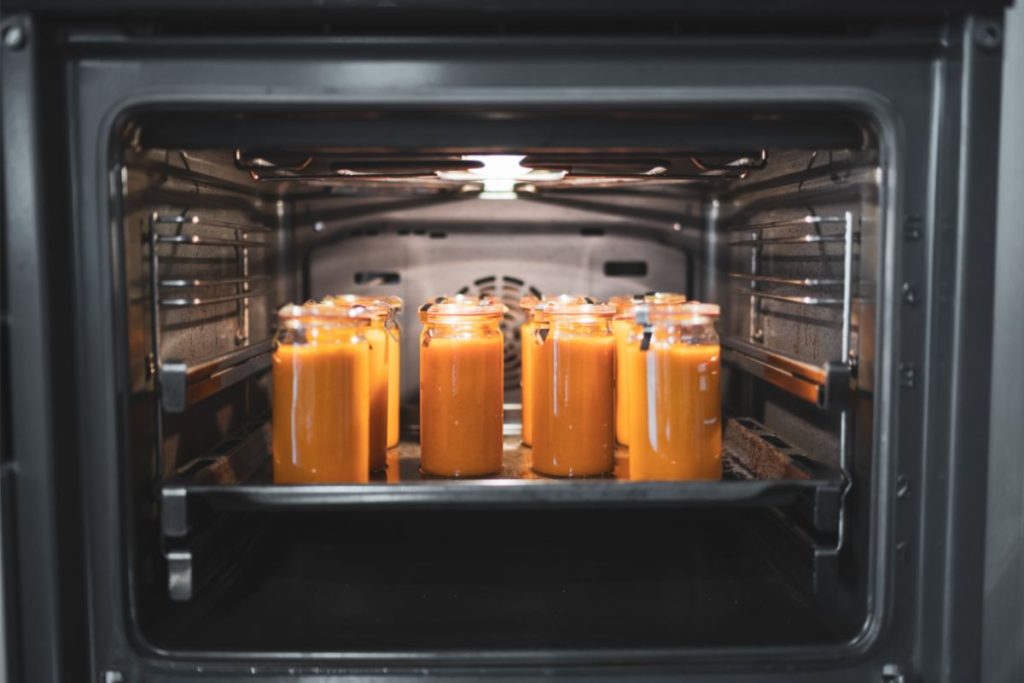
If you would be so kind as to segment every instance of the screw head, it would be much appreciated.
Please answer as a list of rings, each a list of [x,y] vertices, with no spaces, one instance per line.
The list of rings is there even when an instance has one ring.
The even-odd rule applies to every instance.
[[[3,34],[3,42],[6,47],[13,50],[18,50],[25,46],[26,38],[26,31],[21,25],[15,24],[8,27]]]
[[[916,291],[911,283],[905,281],[902,285],[902,291],[903,299],[907,304],[912,305],[917,302],[917,296]]]
[[[981,21],[976,26],[974,32],[975,43],[981,48],[987,50],[992,50],[996,49],[1001,45],[1002,39],[1002,29],[1000,25],[993,21]]]

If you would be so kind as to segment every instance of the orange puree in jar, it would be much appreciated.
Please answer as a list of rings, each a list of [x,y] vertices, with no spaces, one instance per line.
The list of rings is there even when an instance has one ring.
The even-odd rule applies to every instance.
[[[537,297],[532,295],[520,299],[520,305],[526,316],[526,320],[520,327],[521,367],[521,404],[522,442],[528,446],[532,444],[533,386],[532,378],[533,356],[534,345],[529,343],[533,336],[536,325],[533,319],[534,309],[539,305],[545,305],[553,302],[568,303],[593,303],[592,299],[582,296],[562,294],[563,295]]]
[[[424,324],[420,347],[420,417],[421,467],[424,472],[437,476],[466,477],[494,474],[501,470],[503,449],[503,361],[504,341],[499,325],[506,308],[497,299],[461,296],[440,298],[422,307],[420,315]]]
[[[387,461],[388,399],[389,360],[388,356],[389,346],[389,336],[382,317],[375,317],[370,325],[363,330],[370,347],[370,413],[369,418],[370,430],[369,455],[371,472],[386,470]]]
[[[345,294],[325,297],[322,306],[350,307],[359,306],[365,309],[366,326],[362,333],[370,347],[370,386],[369,447],[370,469],[375,472],[385,470],[387,465],[388,413],[388,400],[390,371],[389,352],[391,348],[390,337],[390,329],[394,312],[389,301],[381,297]]]
[[[692,303],[680,305],[648,306],[646,311],[637,308],[638,322],[645,319],[651,336],[647,348],[643,349],[643,329],[639,324],[629,341],[626,354],[632,401],[629,412],[630,444],[630,478],[638,480],[718,480],[722,477],[721,450],[720,348],[713,324],[718,314],[718,306]]]
[[[532,340],[533,346],[533,469],[540,474],[565,477],[596,476],[609,473],[614,468],[614,359],[615,343],[609,326],[615,309],[607,305],[554,303],[536,307],[535,316],[537,328]]]
[[[616,418],[615,427],[616,441],[623,446],[629,446],[629,430],[628,407],[632,401],[629,394],[631,383],[627,380],[629,369],[624,362],[626,346],[634,325],[633,319],[635,305],[642,302],[673,303],[683,303],[687,300],[684,294],[664,292],[650,292],[631,296],[614,296],[609,299],[609,303],[615,307],[616,313],[612,323],[612,328],[616,345],[616,373],[615,410]]]
[[[527,311],[527,319],[520,327],[521,357],[521,401],[522,443],[528,446],[532,444],[533,384],[532,376],[533,362],[533,351],[532,340],[536,326],[532,318],[532,311]]]
[[[279,313],[279,328],[273,356],[273,434],[272,441],[274,482],[280,484],[367,482],[369,473],[370,359],[369,344],[362,333],[369,321],[362,307],[345,308],[308,304],[304,306],[286,305]]]
[[[387,447],[391,448],[398,445],[400,437],[400,384],[401,368],[400,361],[401,339],[401,331],[396,320],[393,328],[389,330],[388,349],[388,380],[387,385],[388,389],[387,402],[388,417],[387,424]]]
[[[398,444],[399,433],[400,351],[400,331],[396,316],[404,304],[399,297],[387,296],[343,294],[325,297],[324,303],[328,305],[363,306],[373,311],[370,331],[366,335],[373,351],[371,358],[372,371],[371,380],[371,471],[380,471],[386,468],[386,449]],[[384,436],[380,436],[382,429]]]

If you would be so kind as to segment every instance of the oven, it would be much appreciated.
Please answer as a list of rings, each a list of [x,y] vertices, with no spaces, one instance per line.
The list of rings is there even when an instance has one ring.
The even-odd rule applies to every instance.
[[[760,681],[969,681],[979,679],[989,400],[995,217],[1003,7],[895,2],[826,7],[721,4],[534,2],[301,3],[294,9],[270,0],[256,3],[13,3],[4,20],[4,238],[3,549],[6,617],[12,675],[31,681],[327,680],[333,676],[478,676]],[[521,296],[582,291],[600,299],[646,291],[676,291],[720,306],[724,477],[716,482],[571,481],[533,476],[521,444]],[[279,306],[341,292],[402,296],[401,435],[386,472],[366,484],[275,486],[270,463],[273,338]],[[495,478],[445,481],[419,473],[419,304],[454,292],[495,296],[504,301],[504,470]]]

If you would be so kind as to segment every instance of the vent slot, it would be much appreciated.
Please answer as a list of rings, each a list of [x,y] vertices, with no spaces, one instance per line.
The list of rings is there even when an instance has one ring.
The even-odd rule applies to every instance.
[[[360,271],[355,273],[354,280],[356,284],[365,285],[398,284],[402,281],[399,272],[389,271]]]
[[[611,277],[643,277],[647,275],[648,271],[648,265],[646,261],[608,261],[604,263],[604,275]]]

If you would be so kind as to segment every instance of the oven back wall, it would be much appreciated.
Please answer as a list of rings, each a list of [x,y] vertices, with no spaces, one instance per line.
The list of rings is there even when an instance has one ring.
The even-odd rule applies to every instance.
[[[522,199],[518,200],[464,200],[418,211],[409,211],[329,232],[319,232],[308,241],[302,260],[305,298],[341,293],[398,295],[406,302],[402,316],[402,395],[404,423],[416,423],[419,385],[419,306],[435,297],[462,292],[497,295],[510,308],[501,327],[505,337],[505,402],[518,402],[520,377],[519,325],[525,320],[518,301],[527,294],[582,294],[604,300],[613,295],[655,291],[679,291],[692,296],[690,251],[684,241],[698,247],[701,232],[696,224],[674,230],[670,222],[652,225],[548,206]],[[680,223],[701,205],[695,200],[692,207],[675,206]]]

